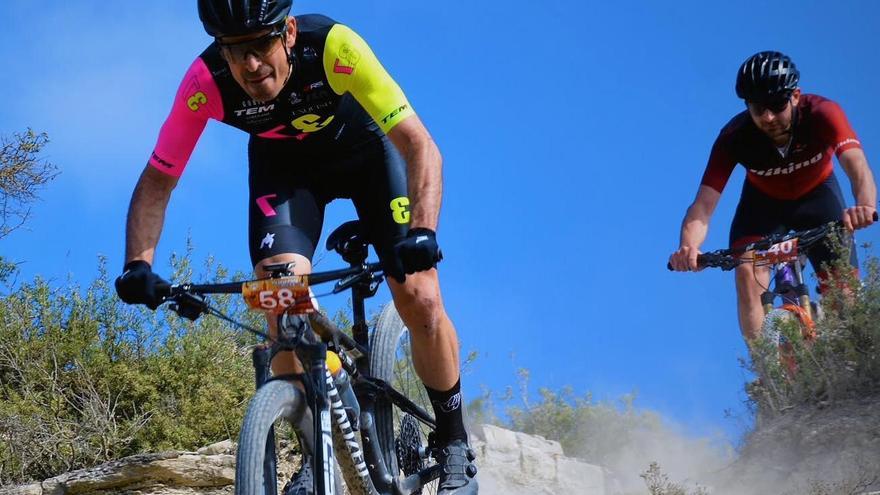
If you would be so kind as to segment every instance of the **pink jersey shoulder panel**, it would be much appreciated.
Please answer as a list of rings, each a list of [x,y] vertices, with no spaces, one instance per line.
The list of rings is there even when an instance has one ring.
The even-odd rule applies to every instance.
[[[197,58],[186,73],[175,97],[171,111],[160,131],[157,143],[149,161],[151,165],[164,173],[177,177],[181,175],[209,118],[222,121],[224,114],[220,92],[207,66],[201,58]]]

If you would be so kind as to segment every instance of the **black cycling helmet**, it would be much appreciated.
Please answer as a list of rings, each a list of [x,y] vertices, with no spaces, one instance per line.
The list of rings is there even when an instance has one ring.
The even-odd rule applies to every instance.
[[[292,5],[292,0],[198,0],[198,6],[199,16],[207,33],[215,38],[242,35],[273,27],[286,19]]]
[[[741,66],[737,75],[736,84],[736,93],[738,97],[748,101],[764,101],[781,98],[788,98],[798,85],[800,73],[790,58],[780,52],[772,51],[764,51],[756,54],[747,59]]]

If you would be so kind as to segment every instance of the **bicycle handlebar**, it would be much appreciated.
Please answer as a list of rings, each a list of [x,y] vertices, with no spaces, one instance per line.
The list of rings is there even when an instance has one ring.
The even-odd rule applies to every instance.
[[[156,288],[157,294],[166,299],[172,298],[185,294],[195,295],[222,294],[241,294],[243,284],[265,279],[255,279],[253,280],[215,284],[157,284]],[[315,273],[304,275],[311,286],[333,281],[340,281],[346,278],[377,274],[383,270],[380,263],[376,262],[348,268]]]
[[[748,251],[769,249],[774,244],[797,238],[801,247],[807,248],[827,235],[833,230],[843,226],[843,222],[839,220],[824,224],[818,227],[792,232],[773,234],[767,236],[738,249],[722,249],[705,253],[699,254],[697,258],[698,266],[702,268],[717,267],[725,271],[730,270],[747,260],[741,260],[738,256]],[[873,215],[874,222],[880,220],[880,215],[875,211]],[[671,263],[667,261],[667,270],[674,271]]]

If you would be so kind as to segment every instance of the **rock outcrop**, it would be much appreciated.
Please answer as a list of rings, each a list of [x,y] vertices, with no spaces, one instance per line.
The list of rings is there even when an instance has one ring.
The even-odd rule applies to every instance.
[[[519,495],[559,494],[606,495],[603,468],[565,457],[559,443],[485,424],[475,434],[473,443],[478,455],[479,465],[478,477],[481,493]]]
[[[201,449],[197,452],[173,452],[139,455],[114,461],[92,468],[67,473],[41,482],[0,489],[0,495],[210,495],[231,494],[233,490],[235,466],[234,445],[227,441]],[[603,469],[564,456],[559,443],[493,426],[484,425],[475,431],[473,444],[478,456],[479,473],[478,478],[481,484],[481,494],[523,495],[569,493],[588,495],[606,495]]]

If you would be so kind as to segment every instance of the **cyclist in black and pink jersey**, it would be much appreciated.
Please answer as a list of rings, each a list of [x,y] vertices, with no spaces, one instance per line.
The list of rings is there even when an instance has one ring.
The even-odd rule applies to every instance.
[[[736,82],[736,94],[745,100],[747,108],[724,126],[715,142],[695,200],[689,208],[682,224],[679,249],[670,256],[670,263],[676,271],[695,271],[700,247],[705,240],[710,219],[736,163],[746,166],[747,174],[730,232],[730,246],[736,248],[780,230],[813,228],[829,221],[841,220],[850,231],[866,227],[874,222],[877,198],[876,184],[859,141],[840,106],[834,102],[818,95],[802,94],[799,86],[799,71],[789,57],[779,52],[766,51],[755,54],[741,65]],[[758,337],[764,316],[759,296],[769,284],[769,269],[754,269],[752,264],[741,264],[736,271],[739,322],[746,342],[750,343]],[[839,163],[849,178],[857,205],[847,208],[834,173],[832,156],[837,156]],[[833,260],[835,255],[828,247],[811,250],[810,261],[821,280],[827,277],[819,265]],[[857,268],[854,248],[850,262]]]
[[[266,276],[264,265],[295,262],[295,274],[308,273],[323,224],[324,206],[335,198],[350,198],[383,265],[396,307],[410,331],[414,363],[434,406],[437,422],[434,440],[442,470],[439,494],[476,495],[474,453],[468,446],[462,416],[457,333],[442,304],[436,264],[442,256],[435,237],[441,200],[441,158],[438,148],[396,82],[387,73],[364,40],[348,27],[321,15],[288,16],[292,0],[198,0],[199,15],[206,30],[215,40],[193,61],[178,90],[151,157],[134,190],[127,219],[125,267],[115,286],[124,302],[144,304],[154,310],[161,302],[153,288],[163,280],[150,269],[160,235],[168,201],[208,120],[220,121],[249,133],[249,249],[256,275]],[[301,373],[301,366],[290,352],[271,363],[275,374]],[[270,333],[277,332],[270,318]]]

